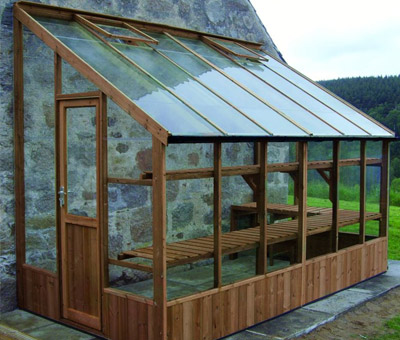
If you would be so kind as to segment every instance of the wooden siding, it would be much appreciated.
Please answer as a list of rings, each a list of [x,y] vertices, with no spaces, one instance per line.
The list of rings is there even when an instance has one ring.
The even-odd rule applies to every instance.
[[[104,332],[107,337],[114,340],[149,340],[154,339],[154,310],[152,301],[138,298],[128,294],[124,294],[120,291],[115,291],[112,289],[105,289],[104,298],[105,311],[107,311]]]
[[[301,266],[297,265],[289,270],[283,270],[272,273],[256,280],[248,280],[243,284],[236,284],[224,287],[216,293],[206,295],[179,303],[172,302],[168,309],[168,339],[215,339],[235,332],[298,307],[301,303]]]
[[[301,306],[302,265],[298,264],[291,267],[206,292],[168,302],[167,317],[168,315],[167,332],[168,339],[178,340],[191,339],[215,339],[233,333]],[[307,303],[348,287],[387,270],[387,238],[379,238],[367,242],[363,245],[357,245],[341,250],[337,253],[321,256],[307,261],[305,265],[305,299]],[[154,314],[153,301],[128,294],[106,287],[103,297],[105,315],[104,332],[105,336],[114,340],[135,340],[154,339]],[[25,264],[23,270],[25,304],[24,308],[31,311],[56,320],[60,318],[59,287],[57,275]]]
[[[302,265],[300,264],[276,272],[270,273],[263,277],[257,277],[207,293],[202,293],[197,296],[179,299],[168,303],[168,339],[178,340],[191,339],[215,339],[233,333],[301,306],[302,290]],[[358,245],[342,250],[335,254],[324,255],[306,262],[305,269],[305,302],[307,303],[350,286],[387,270],[387,238],[382,238],[367,242],[363,245]]]
[[[58,320],[60,316],[59,283],[57,275],[48,271],[23,264],[23,285],[24,289],[23,293],[24,297],[24,304],[23,308],[49,318]]]
[[[369,241],[363,246],[355,246],[341,250],[336,254],[331,254],[323,256],[307,261],[306,266],[306,303],[310,302],[348,287],[366,279],[374,276],[387,270],[387,238],[381,238],[375,240]]]

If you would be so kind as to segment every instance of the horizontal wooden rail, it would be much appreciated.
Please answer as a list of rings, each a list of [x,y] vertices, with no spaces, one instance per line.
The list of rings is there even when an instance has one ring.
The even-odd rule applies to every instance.
[[[213,168],[201,168],[197,169],[171,170],[166,172],[166,176],[167,180],[201,179],[202,178],[212,178],[214,174]],[[238,176],[255,175],[259,173],[260,167],[259,165],[247,165],[249,166],[244,166],[222,167],[222,176]],[[292,162],[290,163],[278,163],[268,164],[268,172],[285,172],[290,173],[298,171],[299,166],[298,162]],[[316,161],[308,162],[308,170],[331,170],[333,162],[330,159],[325,161]],[[354,159],[344,159],[339,161],[339,167],[352,166],[360,166],[360,161],[359,157]],[[381,163],[381,159],[377,158],[367,158],[367,165],[374,166],[379,166]],[[141,176],[143,181],[152,179],[152,172],[144,172]]]
[[[109,258],[108,261],[109,264],[113,265],[120,266],[128,268],[143,271],[152,273],[151,272],[153,271],[152,266],[136,263],[120,260]]]
[[[136,179],[124,178],[120,178],[108,177],[107,180],[108,183],[121,184],[139,185],[144,186],[152,186],[152,180],[150,179]]]

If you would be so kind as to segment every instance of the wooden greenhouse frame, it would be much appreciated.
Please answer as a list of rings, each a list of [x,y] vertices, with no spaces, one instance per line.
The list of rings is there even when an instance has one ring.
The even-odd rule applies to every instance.
[[[141,36],[124,39],[130,44],[158,42],[140,30],[163,33],[186,48],[176,37],[195,38],[207,43],[230,60],[248,55],[232,53],[224,46],[218,49],[218,39],[230,42],[264,60],[268,59],[258,44],[173,27],[23,1],[14,4],[15,172],[18,307],[111,339],[215,339],[241,330],[387,271],[389,142],[395,138],[393,132],[367,117],[370,122],[386,132],[385,136],[368,133],[364,136],[313,136],[292,119],[285,118],[307,134],[299,136],[270,136],[264,128],[266,136],[175,136],[137,105],[115,85],[85,61],[33,18],[37,16],[79,22],[111,49],[117,50],[107,42],[107,38],[122,37],[109,33],[102,35],[96,24],[108,24],[126,28]],[[65,184],[65,111],[72,107],[94,107],[99,123],[96,128],[97,158],[97,214],[95,218],[73,216],[61,208],[57,208],[57,274],[26,264],[25,250],[24,95],[23,74],[23,25],[54,51],[56,150],[56,189]],[[108,256],[108,187],[110,183],[141,185],[152,188],[153,245],[149,248],[123,252],[116,260]],[[166,182],[187,179],[213,178],[214,231],[212,236],[191,240],[193,249],[200,249],[182,254],[185,244],[166,244],[167,217]],[[152,134],[152,171],[143,173],[140,179],[115,178],[108,175],[107,142],[107,97],[111,99]],[[208,258],[214,258],[214,289],[167,301],[167,267]],[[170,143],[191,143],[204,142],[213,144],[213,168],[166,170],[166,149]],[[153,300],[109,287],[108,264],[117,265],[152,273],[154,285]],[[231,231],[224,234],[221,229],[222,197],[222,180],[223,176],[242,176],[253,191],[255,202],[231,207],[232,217]],[[256,249],[256,273],[254,277],[226,285],[222,284],[222,257],[249,249]],[[360,166],[360,212],[350,212],[339,208],[339,169],[346,166]],[[276,172],[288,173],[294,180],[296,205],[273,204],[267,202],[267,174]],[[307,172],[311,169],[317,170],[329,185],[332,210],[307,207]],[[254,142],[254,165],[222,166],[221,149],[223,142]],[[71,94],[62,94],[62,59],[98,87],[99,91]],[[380,212],[370,213],[366,211],[366,166],[376,166],[381,168]],[[289,163],[268,163],[267,154],[269,141],[297,143],[297,160]],[[74,306],[74,290],[70,290],[68,268],[73,268],[73,256],[81,257],[87,269],[75,288],[84,291],[84,307]],[[328,161],[308,161],[308,141],[333,141],[333,159]],[[268,273],[268,257],[272,261],[272,253],[289,250],[292,266]],[[360,140],[360,158],[342,160],[339,154],[341,140]],[[382,158],[367,158],[366,141],[382,141]],[[254,215],[256,224],[248,229],[237,230],[236,219],[239,215]],[[79,233],[90,240],[82,254],[74,246],[80,237],[69,233],[75,226],[81,226]],[[379,220],[379,237],[371,238],[364,233],[367,220]],[[360,224],[360,234],[352,235],[339,232],[340,227],[356,223]],[[278,224],[268,224],[267,212],[292,218]],[[126,259],[147,255],[154,265],[139,264]],[[281,111],[254,93],[250,94],[277,113]],[[222,70],[217,70],[241,88],[246,88]],[[211,64],[205,57],[197,55],[204,63]],[[256,125],[261,126],[254,118],[246,117]],[[365,114],[351,107],[365,119]],[[324,123],[339,132],[331,123]]]

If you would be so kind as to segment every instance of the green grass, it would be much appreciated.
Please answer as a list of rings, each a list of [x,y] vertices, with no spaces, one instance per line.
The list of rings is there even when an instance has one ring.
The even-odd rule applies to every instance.
[[[386,334],[374,338],[374,340],[396,340],[400,339],[400,314],[399,314],[385,323],[384,326],[384,330]]]
[[[400,207],[394,206],[390,206],[389,215],[389,244],[388,255],[389,259],[400,260]],[[332,205],[329,199],[316,198],[312,197],[308,197],[307,205],[317,207],[331,207]],[[340,200],[340,209],[359,210],[359,203],[350,201]],[[366,228],[366,235],[378,235],[378,224],[374,221],[368,221]],[[379,211],[379,204],[367,202],[367,211],[375,212]],[[358,226],[349,226],[340,230],[351,232],[358,232]],[[288,200],[290,204],[293,202],[293,196],[289,195]]]

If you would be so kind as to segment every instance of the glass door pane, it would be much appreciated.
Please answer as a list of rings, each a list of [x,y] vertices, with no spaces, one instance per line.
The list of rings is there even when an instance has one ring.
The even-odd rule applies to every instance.
[[[96,211],[97,207],[96,200],[97,195],[96,160],[96,107],[73,107],[67,108],[66,115],[67,153],[67,192],[67,212],[74,215],[90,217],[96,217]]]

